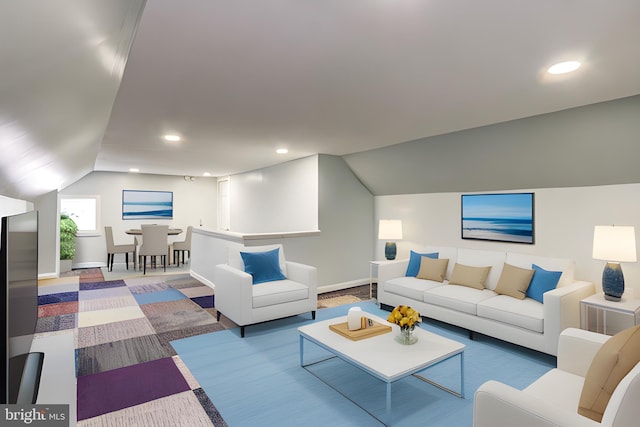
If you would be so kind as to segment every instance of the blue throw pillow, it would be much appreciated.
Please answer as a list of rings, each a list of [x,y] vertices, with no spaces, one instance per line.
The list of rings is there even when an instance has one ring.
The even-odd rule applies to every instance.
[[[438,252],[434,253],[429,253],[423,254],[417,253],[411,249],[410,254],[410,258],[408,266],[405,275],[407,277],[416,277],[419,271],[421,262],[421,257],[424,256],[434,259],[438,259],[439,254]]]
[[[282,280],[286,279],[280,268],[279,259],[279,248],[273,250],[264,252],[239,252],[244,262],[244,268],[245,272],[251,274],[253,278],[253,285],[257,284],[272,281]]]
[[[548,271],[543,269],[533,263],[534,274],[525,296],[532,298],[542,303],[543,301],[543,294],[548,291],[555,289],[562,274],[562,272]]]

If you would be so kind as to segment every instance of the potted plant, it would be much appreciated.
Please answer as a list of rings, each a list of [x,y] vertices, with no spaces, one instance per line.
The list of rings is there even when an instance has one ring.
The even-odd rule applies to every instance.
[[[74,258],[76,251],[76,235],[78,228],[74,220],[65,214],[60,214],[60,272],[66,272],[71,270],[72,264],[72,259]]]

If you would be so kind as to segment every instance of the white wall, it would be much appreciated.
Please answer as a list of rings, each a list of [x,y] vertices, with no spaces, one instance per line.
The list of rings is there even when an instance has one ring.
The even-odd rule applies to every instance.
[[[404,239],[398,243],[398,258],[408,258],[409,250],[419,248],[427,244],[528,253],[546,256],[572,258],[576,261],[576,278],[594,282],[597,289],[601,289],[601,277],[605,262],[591,258],[593,230],[595,225],[633,225],[636,229],[636,242],[640,244],[640,184],[524,190],[518,191],[533,191],[535,195],[535,245],[466,240],[462,240],[460,218],[461,212],[460,199],[461,193],[444,193],[379,196],[375,198],[376,219],[402,219]],[[622,263],[627,289],[633,289],[635,296],[640,296],[640,263]],[[384,259],[384,242],[378,241],[376,245],[376,259]]]
[[[113,226],[115,244],[133,243],[133,237],[125,234],[125,230],[132,228],[139,228],[142,223],[152,223],[167,224],[173,227],[185,229],[189,225],[211,229],[216,229],[217,189],[215,178],[197,178],[193,181],[185,181],[182,176],[173,176],[127,173],[93,172],[61,191],[61,195],[77,196],[100,195],[100,217],[101,227],[99,236],[77,236],[77,252],[73,262],[74,267],[86,267],[106,264],[106,246],[104,234],[104,226]],[[122,193],[123,189],[135,190],[173,191],[174,205],[174,218],[170,220],[122,220]],[[170,237],[170,241],[184,239],[184,234]],[[124,263],[123,256],[116,258],[116,262]]]
[[[38,270],[41,278],[46,278],[57,277],[59,272],[59,226],[58,203],[58,191],[52,191],[37,198],[35,202],[35,209],[38,210],[39,229],[38,244]]]
[[[318,230],[318,156],[311,156],[305,158],[250,172],[230,176],[230,231],[242,233],[261,233]]]

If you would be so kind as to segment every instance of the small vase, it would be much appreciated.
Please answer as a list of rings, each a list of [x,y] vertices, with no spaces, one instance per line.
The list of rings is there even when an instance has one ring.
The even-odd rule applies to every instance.
[[[413,334],[413,333],[415,326],[413,327],[405,328],[401,328],[400,333],[401,334],[397,336],[396,335],[395,340],[401,344],[406,345],[410,345],[416,343],[418,339],[418,337]]]

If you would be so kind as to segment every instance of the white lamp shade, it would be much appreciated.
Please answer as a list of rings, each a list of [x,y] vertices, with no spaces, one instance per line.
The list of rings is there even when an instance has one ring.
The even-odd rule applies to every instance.
[[[593,258],[601,260],[619,262],[637,262],[635,234],[635,228],[632,226],[595,226],[594,230],[593,253]]]
[[[403,238],[402,231],[402,225],[401,220],[379,220],[379,228],[378,239],[383,240],[399,240]]]

